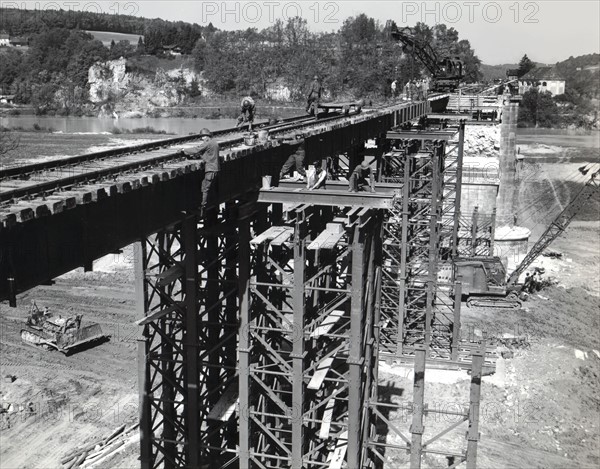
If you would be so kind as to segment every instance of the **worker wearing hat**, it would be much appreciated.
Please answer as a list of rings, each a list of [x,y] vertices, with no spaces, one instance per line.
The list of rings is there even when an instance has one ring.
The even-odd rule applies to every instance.
[[[349,182],[349,187],[348,192],[357,192],[360,190],[365,190],[368,184],[371,192],[375,192],[374,183],[374,175],[367,161],[363,160],[361,163],[356,166],[353,172],[350,177]],[[368,182],[366,181],[368,176]]]
[[[318,104],[320,100],[322,92],[322,87],[320,83],[317,75],[315,75],[308,95],[307,100],[306,112],[312,115],[313,111],[312,108],[314,103]]]
[[[255,101],[249,96],[245,96],[241,103],[241,113],[238,119],[237,123],[237,127],[247,122],[249,125],[248,130],[252,132],[252,125],[254,121],[255,111]]]
[[[287,176],[290,170],[291,170],[293,166],[299,175],[298,181],[304,181],[306,177],[306,171],[304,167],[305,154],[304,141],[304,136],[300,133],[296,133],[292,139],[285,139],[282,143],[286,145],[289,145],[296,150],[288,157],[281,170],[279,178],[280,180]]]
[[[204,163],[204,176],[201,187],[202,194],[201,209],[201,216],[203,216],[206,208],[210,191],[220,170],[219,149],[219,145],[217,141],[212,138],[212,134],[209,129],[204,128],[200,131],[200,135],[203,141],[199,146],[183,151],[186,157],[190,159],[201,159]]]

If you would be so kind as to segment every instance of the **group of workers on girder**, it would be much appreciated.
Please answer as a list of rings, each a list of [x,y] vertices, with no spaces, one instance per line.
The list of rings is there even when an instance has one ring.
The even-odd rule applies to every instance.
[[[424,78],[420,80],[413,79],[408,81],[402,88],[397,78],[391,84],[391,94],[393,99],[403,98],[403,100],[414,101],[421,101],[428,98],[427,97],[429,93],[430,84],[428,79]]]
[[[204,128],[199,132],[203,142],[198,146],[181,151],[189,159],[201,159],[204,163],[204,177],[200,187],[202,195],[200,216],[204,216],[207,207],[210,194],[221,168],[219,157],[219,144],[213,137],[210,129]],[[305,142],[304,135],[299,132],[292,138],[280,141],[281,144],[297,147],[287,159],[280,172],[279,179],[283,180],[291,178],[289,174],[294,167],[299,176],[294,180],[304,182],[307,176],[305,168]],[[357,192],[363,190],[374,192],[374,173],[367,162],[363,161],[355,167],[349,177],[349,192]],[[236,127],[247,124],[249,132],[253,130],[254,119],[256,114],[256,104],[252,97],[246,95],[241,102],[241,108]],[[308,187],[309,191],[324,187],[329,174],[332,170],[332,158],[327,158],[318,165]],[[306,112],[311,115],[317,113],[323,90],[319,77],[315,75],[307,96]]]

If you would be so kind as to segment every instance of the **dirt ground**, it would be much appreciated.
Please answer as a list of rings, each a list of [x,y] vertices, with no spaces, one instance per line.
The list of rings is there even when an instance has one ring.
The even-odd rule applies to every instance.
[[[61,457],[70,449],[108,435],[122,424],[130,424],[137,421],[138,397],[136,351],[137,326],[133,324],[135,313],[133,278],[129,257],[125,254],[111,255],[96,263],[96,268],[105,269],[85,274],[80,269],[58,278],[53,286],[40,286],[20,295],[17,309],[10,309],[3,305],[0,317],[1,337],[0,370],[0,400],[13,405],[12,411],[1,415],[0,468],[59,468]],[[82,325],[93,322],[100,324],[104,333],[111,335],[109,341],[68,356],[56,351],[45,351],[21,343],[19,332],[27,315],[31,299],[39,305],[63,316],[84,314]],[[104,467],[138,467],[137,456],[138,448],[134,445],[119,455],[119,465],[108,462]]]
[[[72,448],[108,435],[119,425],[136,421],[138,405],[135,310],[131,251],[109,256],[95,263],[95,272],[75,271],[57,279],[53,286],[39,286],[19,296],[16,310],[0,304],[0,402],[13,410],[0,415],[0,468],[60,468],[60,458]],[[562,259],[540,258],[539,262],[559,283],[535,295],[519,310],[463,309],[463,336],[474,334],[501,337],[506,333],[527,338],[516,346],[502,346],[505,357],[498,360],[496,373],[483,379],[478,468],[597,468],[600,464],[600,400],[598,396],[600,369],[599,313],[600,309],[599,198],[595,198],[551,248],[562,253]],[[520,188],[520,223],[533,230],[533,240],[580,186],[576,169],[594,157],[577,154],[557,157],[532,144],[532,148],[523,147],[528,171],[534,174]],[[56,351],[44,351],[22,344],[19,334],[32,300],[60,315],[84,314],[83,322],[97,322],[112,338],[108,341],[68,357]],[[464,372],[426,371],[426,400],[431,408],[460,409],[469,401],[469,376]],[[392,384],[391,401],[411,401],[412,385],[411,370],[381,365],[381,385]],[[137,445],[132,445],[99,468],[130,469],[139,467]],[[430,448],[443,447],[461,453],[467,424],[463,424]],[[456,422],[455,416],[426,420],[426,439]],[[390,468],[409,467],[407,454],[391,450],[386,453]],[[409,436],[410,416],[391,415],[393,422]],[[443,467],[447,463],[438,456],[426,456],[424,467]],[[400,438],[389,433],[387,443],[402,444]],[[567,176],[576,176],[569,184],[563,183]]]

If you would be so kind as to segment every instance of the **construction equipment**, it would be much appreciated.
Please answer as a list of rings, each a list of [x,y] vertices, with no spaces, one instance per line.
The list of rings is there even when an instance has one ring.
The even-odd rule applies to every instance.
[[[457,279],[461,281],[462,295],[468,297],[467,302],[467,306],[475,306],[505,308],[509,308],[513,309],[521,306],[521,303],[516,292],[509,290],[506,280],[506,270],[499,257],[489,256],[478,256],[466,258],[458,258],[454,260],[454,268]]]
[[[458,57],[439,57],[430,44],[417,38],[412,28],[406,27],[399,29],[394,21],[388,20],[386,24],[386,28],[389,32],[391,38],[404,44],[403,50],[413,54],[418,58],[429,71],[433,78],[431,83],[430,90],[440,92],[455,91],[458,87],[465,74],[463,61]]]
[[[108,338],[103,332],[99,324],[92,324],[82,327],[81,324],[82,315],[78,315],[64,318],[60,316],[56,317],[45,308],[42,312],[38,307],[34,300],[30,308],[30,314],[26,322],[27,328],[21,330],[21,339],[26,343],[33,346],[40,346],[50,349],[55,349],[65,354],[67,354],[75,349],[87,344]]]
[[[468,297],[467,306],[473,306],[515,308],[520,306],[517,284],[519,278],[530,266],[533,262],[567,227],[581,209],[600,188],[600,183],[595,179],[600,173],[600,169],[592,174],[590,178],[574,198],[554,220],[542,235],[515,270],[506,280],[506,271],[499,257],[481,257],[457,258],[454,262],[455,276],[460,278],[462,285],[462,294]]]

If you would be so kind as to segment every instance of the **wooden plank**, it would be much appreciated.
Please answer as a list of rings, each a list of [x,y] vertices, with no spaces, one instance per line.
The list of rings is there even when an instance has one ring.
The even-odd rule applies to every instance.
[[[330,314],[325,317],[319,326],[318,325],[310,335],[311,338],[315,338],[319,337],[328,333],[344,314],[344,311],[340,310],[333,310]]]
[[[286,242],[293,236],[294,232],[294,228],[290,227],[283,227],[286,229],[282,233],[272,239],[271,244],[273,246],[280,246],[284,243]]]
[[[52,214],[46,204],[40,201],[34,199],[28,202],[20,201],[12,206],[21,209],[31,209],[35,214],[36,219],[37,218]]]
[[[334,358],[332,357],[327,357],[320,362],[315,373],[311,379],[307,387],[312,390],[319,390],[333,362]]]
[[[262,233],[251,240],[250,244],[255,245],[261,244],[266,241],[273,239],[285,232],[289,227],[281,226],[272,226]]]
[[[2,222],[7,228],[10,227],[14,226],[17,222],[17,218],[15,214],[4,211],[0,211],[0,222]]]
[[[162,310],[157,311],[135,322],[138,326],[143,326],[151,322],[161,318],[165,316],[178,309],[178,307],[183,307],[185,303],[181,302],[177,302],[177,303],[169,307]]]
[[[336,233],[334,232],[329,236],[325,242],[321,247],[321,249],[333,249],[343,237],[345,233]]]
[[[322,422],[319,433],[319,438],[324,439],[329,438],[329,434],[332,420],[333,416],[333,410],[335,403],[335,398],[331,398],[327,403],[323,416]]]
[[[83,204],[91,202],[93,200],[92,193],[92,192],[83,188],[79,190],[74,190],[65,192],[65,194],[75,197],[76,200],[78,204]]]
[[[233,414],[239,402],[239,393],[237,387],[237,383],[232,383],[225,391],[219,400],[211,410],[206,418],[209,420],[213,420],[225,422],[229,420]]]
[[[34,218],[35,215],[33,210],[30,208],[23,208],[19,209],[18,207],[10,207],[10,213],[14,215],[15,215],[16,218],[18,222],[22,223]]]
[[[165,286],[169,284],[182,277],[183,273],[183,268],[179,265],[174,265],[168,269],[156,275],[157,281],[157,286]]]
[[[109,196],[104,186],[98,185],[88,185],[83,187],[83,189],[90,191],[91,195],[92,201],[96,202],[105,198]]]
[[[344,235],[344,231],[340,232],[337,229],[333,230],[327,229],[321,233],[314,241],[310,243],[306,250],[330,249],[334,248]]]
[[[77,205],[77,201],[75,197],[66,195],[66,192],[64,196],[63,196],[61,192],[54,193],[56,194],[45,198],[49,201],[62,201],[64,204],[62,209],[67,210],[73,208]]]
[[[319,250],[326,240],[330,237],[331,233],[329,231],[325,230],[324,230],[307,246],[307,250]]]
[[[344,432],[340,434],[333,452],[330,452],[327,459],[329,463],[330,461],[329,469],[341,469],[343,465],[348,444],[348,431],[344,431]]]

